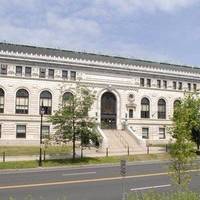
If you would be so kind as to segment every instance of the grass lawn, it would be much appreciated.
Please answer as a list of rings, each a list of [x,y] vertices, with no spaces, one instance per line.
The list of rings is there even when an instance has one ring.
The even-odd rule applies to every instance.
[[[0,155],[2,155],[4,151],[5,152],[7,156],[19,156],[28,155],[26,156],[34,155],[38,155],[39,153],[39,146],[0,146]],[[49,146],[46,150],[46,154],[53,155],[57,154],[62,155],[70,153],[71,149],[72,149],[71,146],[63,145],[61,146]]]
[[[119,163],[121,159],[126,159],[131,162],[132,161],[152,160],[169,160],[170,157],[169,154],[148,154],[150,155],[145,154],[144,155],[140,155],[122,156],[112,156],[108,157],[88,158],[78,158],[74,160],[71,159],[49,160],[43,162],[43,167],[47,167],[66,166],[83,165],[92,164],[96,164],[115,163]],[[30,168],[34,168],[38,167],[38,161],[18,161],[16,162],[10,162],[0,163],[0,169],[15,169]]]
[[[193,192],[188,190],[189,191],[184,191],[170,192],[160,193],[152,191],[153,192],[141,193],[139,196],[137,193],[129,196],[128,200],[199,200],[200,198],[200,194],[198,193]]]

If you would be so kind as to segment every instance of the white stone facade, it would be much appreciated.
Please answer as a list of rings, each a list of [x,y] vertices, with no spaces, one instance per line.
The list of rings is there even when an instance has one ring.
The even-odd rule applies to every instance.
[[[45,90],[49,91],[52,95],[52,111],[56,111],[61,103],[64,92],[73,92],[78,82],[87,86],[96,94],[96,99],[91,111],[90,115],[96,118],[101,125],[101,98],[104,93],[110,91],[116,98],[117,115],[116,124],[117,129],[122,129],[124,124],[128,125],[138,137],[142,139],[142,128],[149,128],[149,140],[159,140],[159,128],[165,128],[165,139],[169,139],[166,127],[170,125],[174,107],[174,101],[179,99],[184,96],[184,91],[192,92],[198,88],[200,83],[200,70],[190,67],[176,66],[165,64],[146,62],[141,61],[141,65],[127,64],[123,64],[123,58],[121,63],[113,61],[114,57],[110,57],[110,61],[100,60],[104,56],[100,56],[97,62],[94,55],[94,60],[91,53],[91,59],[84,59],[84,52],[81,58],[63,57],[57,55],[53,56],[37,53],[37,48],[35,53],[16,51],[16,45],[9,45],[8,51],[2,48],[0,43],[0,66],[7,66],[7,74],[0,74],[0,88],[2,88],[5,94],[4,99],[4,111],[0,115],[1,134],[0,141],[0,145],[32,145],[39,144],[40,124],[39,105],[41,92]],[[23,89],[27,90],[29,94],[28,105],[28,114],[16,114],[16,93],[19,89]],[[150,103],[150,111],[149,118],[141,118],[141,101],[144,97],[148,98]],[[166,119],[158,119],[158,103],[159,99],[164,99],[166,103]],[[16,129],[17,125],[26,125],[26,133],[24,138],[16,138]],[[47,73],[45,78],[40,78],[39,75],[40,68],[45,68]],[[25,76],[25,67],[32,67],[31,77]],[[50,126],[50,132],[54,134],[54,129],[50,123],[46,121],[47,117],[45,117],[44,125]],[[62,78],[62,70],[67,70],[69,76],[67,80]],[[16,75],[16,66],[22,66],[22,75]],[[48,78],[48,69],[54,69],[54,78]],[[70,71],[76,71],[76,80],[70,80]],[[133,116],[129,119],[129,109],[133,109]],[[177,82],[177,89],[173,88],[173,82]],[[165,89],[162,81],[167,81],[167,86]],[[141,78],[144,78],[144,86],[141,85]],[[158,80],[161,80],[161,88],[158,87]],[[151,80],[150,86],[147,85],[147,79]],[[180,82],[183,86],[178,87]],[[188,84],[191,84],[191,91],[190,89]],[[17,45],[17,47],[21,48],[21,45]]]

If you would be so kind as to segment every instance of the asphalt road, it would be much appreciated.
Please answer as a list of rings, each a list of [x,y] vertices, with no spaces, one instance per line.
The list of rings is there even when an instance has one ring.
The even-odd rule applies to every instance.
[[[162,163],[145,163],[129,164],[127,167],[127,174],[125,179],[122,179],[120,175],[120,167],[115,165],[109,166],[96,166],[90,167],[68,168],[40,169],[11,171],[0,171],[0,200],[8,200],[11,195],[17,200],[22,200],[29,196],[36,200],[42,199],[47,200],[118,200],[122,199],[123,184],[125,186],[127,192],[144,192],[153,187],[154,190],[163,191],[169,191],[175,189],[168,175],[168,165],[167,161]],[[194,190],[200,190],[200,171],[191,172],[193,178],[190,187]]]

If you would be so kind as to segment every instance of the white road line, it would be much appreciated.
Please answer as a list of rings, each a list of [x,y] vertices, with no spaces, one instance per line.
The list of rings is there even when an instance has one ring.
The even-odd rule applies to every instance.
[[[169,184],[165,185],[151,186],[147,187],[135,188],[129,189],[132,191],[138,191],[143,190],[154,189],[159,188],[170,187],[171,185],[172,184]]]
[[[79,172],[81,173],[76,173],[66,174],[62,174],[62,176],[74,176],[83,175],[96,174],[96,172]]]

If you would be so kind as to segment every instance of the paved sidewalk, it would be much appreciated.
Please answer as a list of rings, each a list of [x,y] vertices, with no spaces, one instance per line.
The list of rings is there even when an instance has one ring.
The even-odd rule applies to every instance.
[[[83,157],[104,157],[108,155],[109,156],[117,156],[130,155],[147,154],[148,152],[147,148],[142,151],[129,151],[128,153],[128,149],[124,150],[117,149],[113,149],[112,151],[108,149],[108,153],[106,149],[86,148],[87,149],[83,149]],[[39,160],[39,155],[34,155],[30,156],[30,155],[28,156],[5,156],[5,162],[12,161],[24,161]],[[67,154],[69,155],[47,155],[45,156],[46,160],[52,159],[61,159],[72,158],[72,153],[71,155]],[[155,147],[152,149],[151,147],[149,150],[149,153],[165,153],[165,148],[163,147]],[[81,149],[77,148],[76,151],[77,157],[81,157]],[[0,156],[0,163],[3,162],[3,156]],[[43,158],[43,155],[42,156]]]

